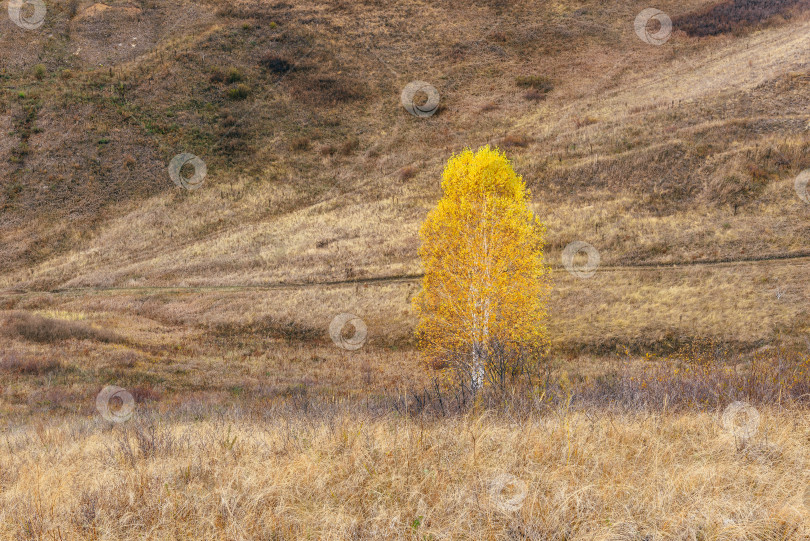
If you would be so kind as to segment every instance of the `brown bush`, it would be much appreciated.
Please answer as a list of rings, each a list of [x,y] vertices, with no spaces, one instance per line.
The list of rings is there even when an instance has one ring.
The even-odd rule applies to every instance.
[[[209,77],[210,82],[215,83],[222,83],[225,81],[226,75],[222,70],[218,68],[214,68],[211,73]]]
[[[740,174],[731,174],[712,180],[707,187],[707,194],[710,200],[721,205],[730,205],[735,208],[748,204],[761,194],[767,184],[762,179],[754,178],[749,178]]]
[[[574,123],[577,129],[584,127],[592,125],[598,123],[599,119],[595,117],[586,115],[587,116],[575,118]]]
[[[307,151],[310,147],[310,140],[306,137],[297,137],[292,139],[290,146],[291,150],[296,151]]]
[[[532,101],[540,101],[546,99],[546,94],[540,92],[536,90],[528,90],[523,96],[525,100]]]
[[[77,322],[58,320],[26,313],[14,313],[5,320],[4,327],[9,334],[21,337],[34,342],[49,343],[72,339],[83,340],[93,340],[108,343],[122,342],[121,338],[111,331],[93,328],[86,324]]]
[[[510,134],[503,138],[501,145],[507,148],[512,148],[516,147],[523,148],[527,147],[533,140],[529,137],[525,135],[521,134],[514,135]]]
[[[266,317],[249,323],[223,322],[212,325],[212,331],[217,337],[226,338],[237,336],[251,336],[259,335],[269,338],[276,338],[293,341],[312,341],[321,338],[323,334],[321,330],[291,321],[281,321],[271,317]]]
[[[346,156],[350,155],[356,151],[359,147],[359,140],[355,138],[350,138],[341,144],[340,149],[340,154]]]
[[[260,61],[261,66],[273,73],[278,74],[285,74],[293,69],[293,65],[288,60],[273,53],[268,53]]]
[[[418,171],[417,167],[411,166],[406,166],[400,170],[399,175],[401,180],[404,181],[409,180],[415,177]]]
[[[22,359],[16,355],[12,354],[0,359],[0,372],[23,375],[41,375],[56,372],[63,368],[60,362],[53,359],[35,358]]]
[[[140,385],[133,387],[130,391],[131,394],[136,403],[140,404],[146,402],[152,402],[159,401],[163,394],[158,390],[154,389],[151,385],[144,385]]]
[[[545,94],[553,90],[554,86],[553,82],[549,78],[542,76],[518,76],[516,79],[516,86],[523,88],[530,88],[539,92]]]
[[[317,103],[334,105],[364,98],[364,88],[360,83],[346,79],[321,76],[306,78],[300,82],[301,96],[310,103]]]

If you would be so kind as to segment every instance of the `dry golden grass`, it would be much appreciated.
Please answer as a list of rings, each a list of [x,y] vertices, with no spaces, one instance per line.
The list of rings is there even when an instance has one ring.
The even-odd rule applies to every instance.
[[[744,446],[721,427],[718,414],[628,414],[556,411],[515,422],[477,414],[436,422],[333,412],[326,415],[267,414],[263,419],[228,410],[209,420],[212,409],[188,403],[184,415],[162,411],[138,412],[131,421],[114,427],[95,419],[40,420],[27,427],[7,427],[0,457],[3,480],[0,495],[0,535],[5,539],[388,539],[697,540],[806,539],[810,533],[807,463],[810,428],[805,413],[763,410],[759,433]],[[506,473],[518,479],[502,492],[493,492],[493,482]],[[515,500],[514,511],[502,505],[507,498]]]
[[[763,406],[758,436],[744,442],[722,430],[719,411],[667,410],[665,403],[633,413],[611,408],[576,407],[537,401],[531,410],[518,413],[473,412],[440,418],[401,415],[374,405],[430,384],[417,354],[382,331],[405,332],[371,309],[379,295],[405,295],[410,283],[372,288],[337,286],[331,289],[284,291],[104,291],[5,297],[50,327],[57,321],[107,329],[125,340],[114,344],[81,335],[42,344],[11,325],[0,338],[0,433],[0,538],[19,539],[315,539],[681,539],[685,540],[806,539],[810,533],[810,501],[804,499],[810,431],[805,410]],[[328,313],[361,298],[369,311],[369,342],[359,352],[343,352],[327,341]],[[136,403],[134,418],[117,426],[102,420],[95,408],[96,394],[107,383],[130,390]],[[616,367],[608,358],[555,359],[574,378],[594,379]],[[510,512],[491,488],[504,474],[518,478],[502,497],[519,499],[522,482],[527,496]],[[668,280],[662,271],[636,271],[627,275],[644,303],[644,283]],[[281,317],[294,305],[312,308],[290,328]],[[645,316],[632,302],[624,301],[627,318]],[[611,295],[600,273],[591,290]],[[717,286],[715,299],[744,297]],[[673,279],[673,285],[712,278],[699,275]],[[678,305],[691,295],[686,291],[666,301]],[[645,370],[646,361],[631,359],[631,370]],[[560,285],[562,300],[573,293]]]
[[[552,277],[554,285],[550,298],[550,334],[555,351],[613,353],[628,347],[633,351],[666,350],[700,337],[711,337],[746,350],[780,342],[804,349],[810,326],[805,306],[810,302],[810,288],[805,277],[810,259],[791,260],[656,268],[611,268],[606,264],[590,279],[579,279],[569,274],[557,259]],[[299,337],[325,339],[330,320],[342,312],[355,313],[369,325],[369,343],[376,346],[409,346],[412,342],[415,318],[409,302],[419,287],[419,279],[406,279],[390,283],[348,283],[285,288],[206,286],[204,280],[179,280],[175,285],[187,284],[189,288],[155,288],[138,281],[122,289],[0,295],[3,309],[36,310],[61,310],[68,313],[96,313],[109,319],[100,323],[127,337],[136,329],[158,323],[173,327],[181,336],[207,333],[212,326],[223,325],[247,328],[255,323],[271,321],[296,328]],[[260,283],[262,279],[254,275],[241,277],[248,283]],[[266,275],[267,281],[286,281],[284,276]],[[344,253],[330,244],[318,250]],[[419,272],[418,267],[399,268],[400,273]],[[313,266],[301,260],[302,270]],[[223,285],[231,281],[223,276]]]

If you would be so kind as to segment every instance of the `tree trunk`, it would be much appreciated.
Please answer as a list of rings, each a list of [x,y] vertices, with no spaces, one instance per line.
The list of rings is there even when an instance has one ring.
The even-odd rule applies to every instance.
[[[474,392],[483,387],[484,379],[484,369],[482,355],[478,344],[473,344],[472,353],[471,380],[471,385],[473,392]]]

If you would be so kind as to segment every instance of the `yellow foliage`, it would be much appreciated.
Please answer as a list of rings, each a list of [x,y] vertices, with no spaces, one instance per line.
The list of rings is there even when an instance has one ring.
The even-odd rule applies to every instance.
[[[544,228],[527,206],[530,193],[503,153],[485,146],[474,153],[468,149],[450,159],[443,173],[443,196],[419,230],[422,243],[419,253],[425,268],[422,291],[414,298],[414,306],[420,317],[417,332],[421,348],[428,361],[460,368],[474,379],[476,371],[482,370],[491,381],[493,365],[515,357],[528,350],[535,351],[546,344],[546,300],[550,285],[550,269],[543,264]]]

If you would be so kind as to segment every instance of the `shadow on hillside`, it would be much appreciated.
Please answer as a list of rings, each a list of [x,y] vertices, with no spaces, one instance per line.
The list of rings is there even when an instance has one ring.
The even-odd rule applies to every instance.
[[[710,36],[728,33],[738,33],[751,28],[755,28],[792,18],[799,13],[810,8],[810,0],[728,0],[718,4],[675,18],[673,24],[675,28],[685,31],[688,35],[699,37]]]

